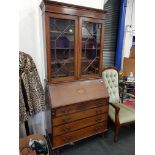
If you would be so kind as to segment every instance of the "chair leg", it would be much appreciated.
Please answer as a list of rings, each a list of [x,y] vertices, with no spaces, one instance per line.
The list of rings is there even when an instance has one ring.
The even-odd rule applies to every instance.
[[[119,131],[120,129],[120,124],[116,123],[115,126],[114,141],[115,143],[118,142]]]

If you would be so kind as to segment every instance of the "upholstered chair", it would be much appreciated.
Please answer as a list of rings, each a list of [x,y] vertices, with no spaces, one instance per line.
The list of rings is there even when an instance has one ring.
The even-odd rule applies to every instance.
[[[121,103],[120,97],[119,94],[119,85],[118,81],[119,77],[118,71],[113,67],[109,67],[104,69],[103,68],[102,77],[104,81],[109,94],[109,116],[112,121],[115,125],[114,142],[117,142],[118,140],[118,138],[120,127],[121,126],[125,124],[127,124],[134,123],[135,119],[135,113],[134,109],[127,106]]]

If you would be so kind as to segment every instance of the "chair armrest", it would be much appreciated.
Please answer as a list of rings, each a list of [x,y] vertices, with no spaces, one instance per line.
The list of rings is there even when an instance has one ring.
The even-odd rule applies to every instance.
[[[120,124],[119,119],[119,114],[120,108],[116,105],[112,103],[109,102],[109,103],[115,110],[115,124]]]
[[[116,105],[114,104],[109,102],[110,105],[114,108],[115,108],[116,111],[119,111],[121,109]]]

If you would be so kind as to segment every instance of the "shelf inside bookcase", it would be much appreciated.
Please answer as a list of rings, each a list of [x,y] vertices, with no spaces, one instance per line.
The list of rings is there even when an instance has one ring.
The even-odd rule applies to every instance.
[[[59,47],[55,47],[57,48],[51,48],[51,50],[58,50],[56,49],[61,50],[74,50],[74,48],[69,48],[61,47],[63,48]]]
[[[82,50],[100,50],[100,48],[82,48]]]
[[[71,58],[60,60],[56,59],[58,60],[53,60],[52,59],[51,64],[54,64],[61,63],[59,64],[64,63],[74,63],[74,58],[73,57]],[[81,62],[88,62],[86,63],[91,62],[94,60],[94,62],[97,61],[99,61],[99,57],[94,58],[97,60],[92,59],[88,59],[84,57],[82,57]]]
[[[74,35],[74,32],[63,32],[62,34],[62,31],[52,31],[52,30],[49,32],[54,33],[59,33],[63,35],[63,34],[67,34]]]

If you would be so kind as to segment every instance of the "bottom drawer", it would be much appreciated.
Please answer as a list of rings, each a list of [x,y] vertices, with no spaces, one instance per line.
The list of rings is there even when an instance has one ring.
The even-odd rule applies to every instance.
[[[106,122],[99,123],[93,126],[88,127],[72,132],[70,132],[70,133],[59,136],[57,136],[53,137],[53,146],[51,147],[55,148],[59,147],[63,145],[68,144],[75,141],[88,137],[92,135],[96,135],[95,134],[103,132],[107,130],[107,121],[104,121]]]

